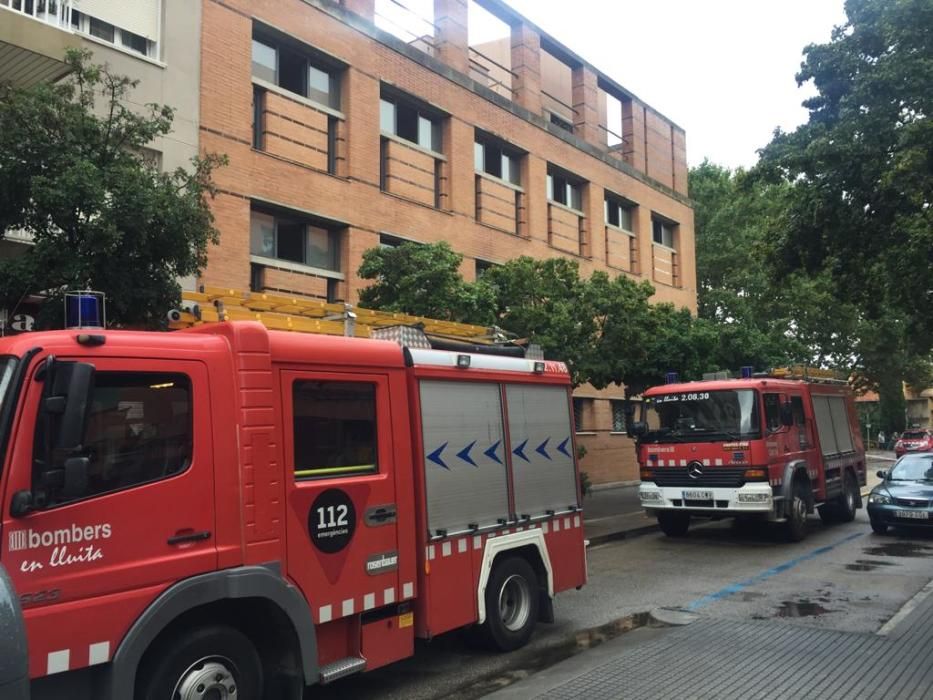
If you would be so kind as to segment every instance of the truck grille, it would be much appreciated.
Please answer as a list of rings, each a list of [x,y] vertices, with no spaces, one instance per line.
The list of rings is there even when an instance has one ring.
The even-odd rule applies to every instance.
[[[687,468],[658,468],[654,470],[654,481],[658,486],[667,487],[685,487],[689,488],[710,487],[717,487],[736,488],[745,484],[745,468],[705,467],[702,475],[698,478],[693,478],[689,476]]]
[[[900,506],[911,507],[928,507],[930,501],[923,499],[912,499],[896,498],[896,504]]]

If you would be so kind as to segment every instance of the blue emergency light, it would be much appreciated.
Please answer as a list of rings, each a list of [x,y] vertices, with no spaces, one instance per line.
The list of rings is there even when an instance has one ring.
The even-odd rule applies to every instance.
[[[668,384],[679,383],[679,376],[678,372],[672,371],[666,372],[666,383]]]
[[[106,324],[106,316],[105,295],[101,292],[85,290],[66,293],[64,298],[65,310],[65,327],[69,329],[92,328],[103,328]]]
[[[744,378],[752,378],[753,374],[753,366],[741,366],[741,376],[744,380]]]

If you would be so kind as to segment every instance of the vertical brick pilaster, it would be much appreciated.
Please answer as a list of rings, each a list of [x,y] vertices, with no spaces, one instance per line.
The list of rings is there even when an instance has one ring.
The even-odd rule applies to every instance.
[[[647,154],[645,132],[646,126],[644,105],[629,99],[622,102],[623,125],[623,155],[625,161],[643,173],[647,172],[646,158]]]
[[[587,223],[587,246],[584,255],[596,261],[606,261],[606,253],[604,198],[604,187],[591,182],[586,185],[583,205]]]
[[[435,41],[436,57],[454,69],[465,74],[469,74],[468,35],[468,11],[467,0],[434,0],[434,22],[436,30]]]
[[[599,122],[597,76],[590,68],[584,65],[580,65],[572,69],[572,98],[574,113],[574,132],[589,143],[602,146],[605,142],[602,138]]]
[[[525,192],[524,202],[526,207],[524,213],[526,224],[523,234],[535,240],[548,241],[548,203],[546,193],[546,185],[547,165],[546,161],[530,154],[525,157],[522,172],[522,185]]]
[[[475,217],[476,202],[474,160],[474,130],[471,125],[458,119],[449,119],[444,130],[445,136],[444,152],[448,159],[448,206],[452,211],[471,217]]]
[[[380,87],[378,80],[352,68],[346,71],[343,85],[345,89],[344,110],[347,117],[344,131],[346,138],[345,151],[347,160],[343,170],[349,177],[378,185],[380,174],[380,162],[379,109]]]
[[[538,114],[542,111],[541,93],[540,36],[532,29],[524,24],[513,25],[511,32],[511,65],[513,73],[513,97],[516,102],[533,113]]]
[[[344,8],[357,14],[372,22],[375,16],[375,0],[341,0],[341,4]]]

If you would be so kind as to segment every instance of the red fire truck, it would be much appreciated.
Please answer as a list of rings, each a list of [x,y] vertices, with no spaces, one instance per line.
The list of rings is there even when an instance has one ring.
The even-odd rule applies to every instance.
[[[661,528],[668,536],[682,536],[687,532],[691,518],[755,517],[783,523],[789,539],[797,542],[805,536],[807,514],[817,510],[824,522],[852,520],[861,504],[860,486],[866,484],[866,463],[852,395],[846,382],[825,377],[827,373],[799,368],[740,378],[669,384],[650,389],[643,394],[641,420],[630,424],[630,433],[638,438],[638,458],[641,472],[640,499],[646,511],[657,516]]]
[[[414,641],[472,625],[493,648],[509,651],[527,642],[537,621],[553,620],[553,595],[585,584],[586,565],[570,405],[570,378],[562,362],[406,347],[394,342],[269,331],[256,322],[210,324],[171,333],[78,330],[35,333],[0,340],[0,495],[3,499],[0,595],[0,698],[128,699],[299,698],[304,687],[382,666],[412,654]]]

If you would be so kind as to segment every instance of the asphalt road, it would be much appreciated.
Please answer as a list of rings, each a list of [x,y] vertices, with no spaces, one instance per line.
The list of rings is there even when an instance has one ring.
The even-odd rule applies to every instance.
[[[824,526],[816,516],[811,517],[808,536],[802,543],[788,544],[774,527],[735,527],[730,520],[692,527],[688,538],[674,540],[657,533],[589,549],[589,583],[584,589],[560,594],[555,604],[556,624],[540,626],[529,647],[506,656],[471,649],[457,632],[418,645],[415,657],[382,669],[341,680],[328,687],[314,689],[309,698],[475,698],[619,634],[622,628],[646,623],[648,612],[660,608],[689,609],[706,616],[737,619],[772,619],[849,631],[875,631],[930,580],[933,538],[874,535],[863,509],[853,523]]]

